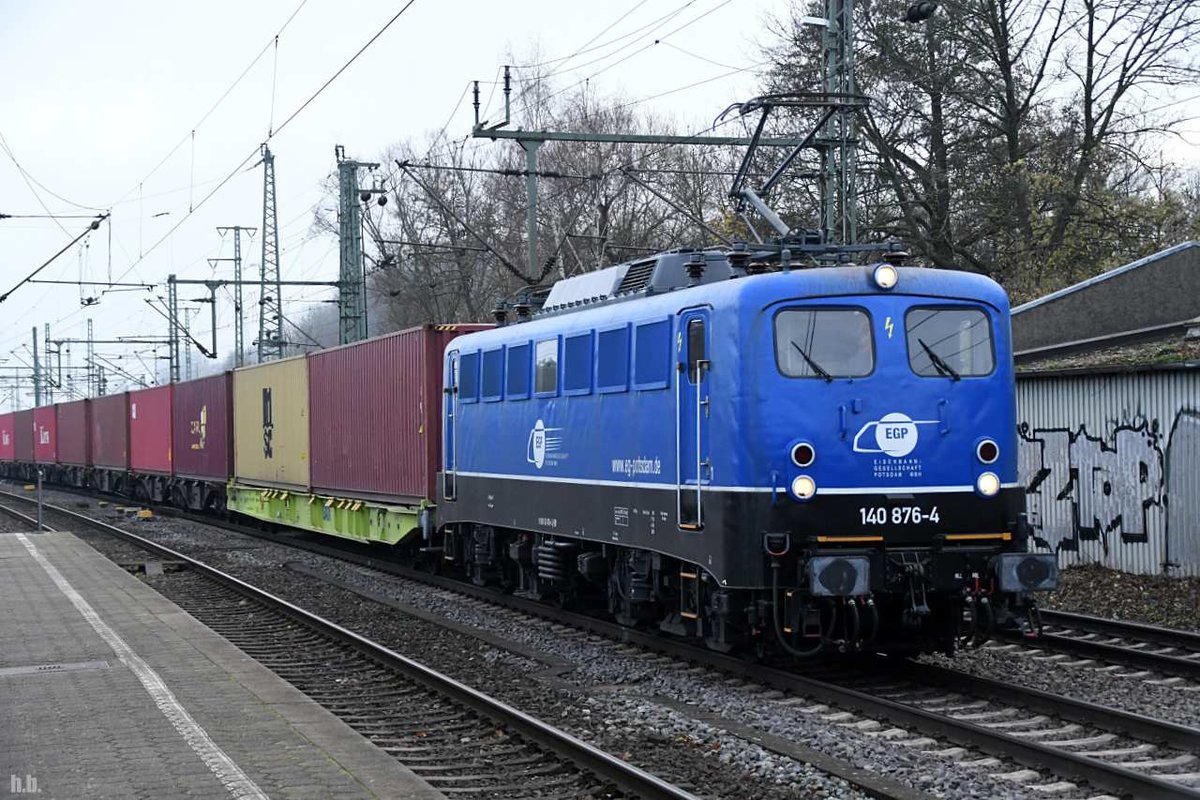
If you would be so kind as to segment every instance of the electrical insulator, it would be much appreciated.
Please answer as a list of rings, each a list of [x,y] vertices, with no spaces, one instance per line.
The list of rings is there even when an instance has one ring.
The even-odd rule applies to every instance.
[[[909,23],[917,23],[926,21],[934,14],[938,7],[938,3],[934,2],[923,1],[911,4],[908,8],[905,17],[905,21]]]

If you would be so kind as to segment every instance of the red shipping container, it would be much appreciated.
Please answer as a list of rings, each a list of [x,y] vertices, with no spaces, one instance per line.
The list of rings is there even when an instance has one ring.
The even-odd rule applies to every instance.
[[[57,462],[58,443],[56,406],[47,406],[34,409],[33,413],[34,431],[34,450],[35,462],[39,464],[52,464]]]
[[[15,447],[13,425],[14,415],[10,413],[0,414],[0,462],[9,462],[13,461],[14,448]]]
[[[58,460],[60,464],[75,466],[90,466],[90,400],[79,400],[57,405]]]
[[[126,393],[94,398],[91,402],[91,432],[92,466],[109,469],[128,470],[128,417]]]
[[[21,463],[34,463],[34,422],[32,409],[27,409],[22,411],[18,411],[13,414],[14,440],[14,461]]]
[[[180,477],[218,480],[224,483],[232,473],[232,392],[231,373],[225,373],[175,384],[172,414],[175,472]]]
[[[172,384],[128,392],[129,420],[129,463],[131,472],[172,474]]]
[[[309,368],[311,481],[313,491],[401,502],[436,498],[435,486],[440,460],[442,392],[442,356],[446,343],[458,336],[492,326],[478,325],[429,325],[310,354]]]

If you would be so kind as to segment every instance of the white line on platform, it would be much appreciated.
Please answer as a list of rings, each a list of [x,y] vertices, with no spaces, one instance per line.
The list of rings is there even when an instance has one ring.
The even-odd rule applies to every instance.
[[[90,605],[24,534],[18,533],[17,538],[102,639],[110,646],[121,662],[135,674],[158,707],[188,744],[200,757],[233,797],[239,800],[269,800],[267,796],[210,737],[177,699],[162,679],[114,630],[110,628]]]

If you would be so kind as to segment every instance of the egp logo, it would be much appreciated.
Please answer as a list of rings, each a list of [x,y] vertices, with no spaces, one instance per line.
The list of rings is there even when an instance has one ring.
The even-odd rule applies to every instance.
[[[561,437],[549,435],[558,432],[562,428],[549,428],[545,426],[543,420],[538,419],[535,425],[530,432],[527,444],[527,461],[535,465],[538,469],[542,468],[546,460],[546,454],[561,449]]]
[[[906,456],[914,450],[919,440],[919,426],[924,425],[935,424],[937,420],[914,420],[905,414],[896,411],[885,415],[877,421],[868,422],[856,434],[853,441],[853,451],[860,453],[882,453],[898,458]],[[869,446],[873,443],[861,441],[873,432],[874,447]]]

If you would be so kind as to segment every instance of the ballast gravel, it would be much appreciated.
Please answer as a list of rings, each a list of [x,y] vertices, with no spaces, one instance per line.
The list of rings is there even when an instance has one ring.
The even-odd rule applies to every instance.
[[[1193,727],[1200,727],[1200,685],[1186,681],[1162,683],[1164,676],[1124,667],[1114,670],[1100,662],[1076,665],[1081,659],[1047,659],[1050,653],[1033,649],[986,646],[979,649],[961,652],[951,659],[933,655],[921,656],[922,661],[973,673],[1009,684],[1023,686]]]
[[[1045,796],[999,776],[1018,768],[1012,764],[977,768],[921,751],[948,747],[950,743],[906,748],[875,731],[853,729],[825,717],[838,709],[815,710],[802,698],[787,698],[704,668],[689,668],[598,637],[567,630],[546,621],[340,561],[183,520],[166,518],[137,521],[110,512],[109,516],[130,530],[204,560],[332,619],[568,730],[661,776],[708,797],[817,798],[857,798],[865,795],[842,781],[792,759],[778,755],[668,707],[695,708],[782,737],[938,797],[1025,798]],[[545,656],[534,659],[498,649],[469,636],[382,607],[351,592],[280,566],[296,563],[343,582],[518,644],[528,652]],[[90,534],[87,538],[104,552],[108,538]],[[1089,796],[1085,790],[1064,797]],[[60,502],[80,501],[68,494]],[[547,661],[570,666],[547,667]],[[978,759],[969,753],[956,758]]]
[[[471,636],[396,612],[345,590],[280,566],[298,562],[354,581],[366,589],[391,596],[399,579],[383,577],[325,558],[180,520],[163,518],[134,522],[114,515],[111,521],[141,535],[195,557],[354,630],[585,739],[703,797],[783,799],[856,800],[868,797],[842,780],[645,700],[625,691],[592,693],[586,687],[569,685],[554,677],[548,684],[538,678],[547,672],[546,664],[486,644]],[[85,530],[78,535],[116,562],[129,563],[146,559],[146,554],[130,544]],[[146,580],[169,597],[171,572]],[[455,597],[444,592],[428,606],[453,605]],[[486,617],[486,608],[458,618]],[[418,600],[420,590],[407,592]]]
[[[1200,578],[1157,575],[1138,575],[1116,571],[1097,565],[1071,566],[1060,573],[1060,589],[1046,596],[1042,603],[1046,608],[1194,631],[1200,630]]]

